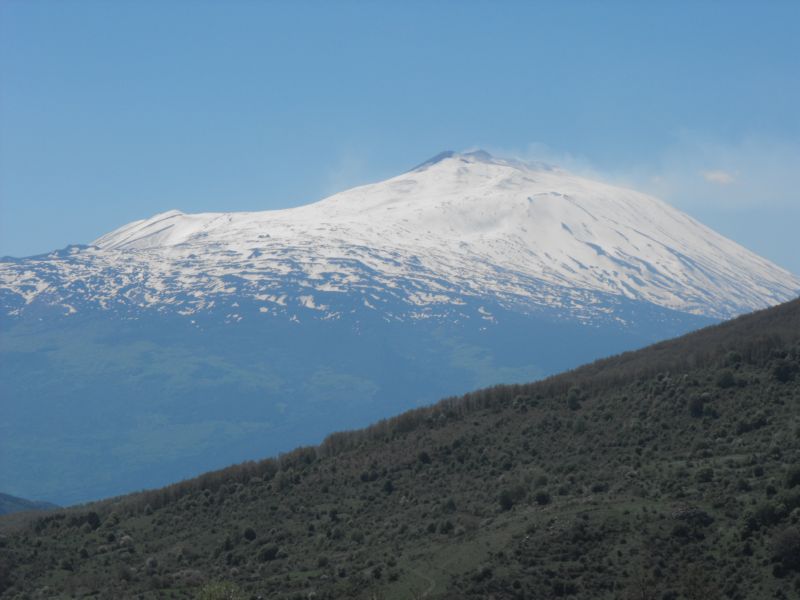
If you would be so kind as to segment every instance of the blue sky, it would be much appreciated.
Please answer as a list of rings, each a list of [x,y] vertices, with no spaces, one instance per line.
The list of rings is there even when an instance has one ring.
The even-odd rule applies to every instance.
[[[127,222],[175,207],[185,211],[270,209],[304,204],[346,187],[398,174],[444,149],[484,148],[499,155],[544,159],[587,174],[653,192],[716,229],[799,274],[797,231],[800,220],[800,2],[467,2],[155,2],[26,2],[6,0],[0,3],[0,255],[28,255],[90,240]]]

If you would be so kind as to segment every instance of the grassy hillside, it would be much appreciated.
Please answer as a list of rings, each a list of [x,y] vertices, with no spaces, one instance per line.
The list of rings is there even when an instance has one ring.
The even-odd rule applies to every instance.
[[[534,384],[491,388],[410,412],[359,431],[331,435],[319,448],[302,448],[280,458],[239,465],[164,488],[24,520],[0,519],[0,587],[4,597],[205,598],[634,598],[638,599],[795,598],[800,594],[800,300],[635,352],[605,360]]]

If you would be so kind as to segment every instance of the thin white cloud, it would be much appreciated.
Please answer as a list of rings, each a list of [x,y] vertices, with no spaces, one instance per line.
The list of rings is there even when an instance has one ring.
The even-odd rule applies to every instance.
[[[648,167],[649,174],[661,176],[660,185],[652,185],[652,177],[648,178],[652,187],[644,187],[650,192],[681,208],[704,207],[727,210],[738,210],[758,206],[785,207],[797,206],[800,201],[797,184],[797,172],[800,165],[800,145],[797,141],[759,136],[750,136],[727,142],[685,132],[679,136],[674,144],[665,150],[659,163]],[[712,185],[698,185],[698,171],[702,177],[701,181]]]
[[[645,163],[621,165],[613,169],[599,168],[590,158],[559,151],[540,143],[531,143],[525,151],[504,153],[498,149],[498,155],[546,161],[578,174],[649,193],[691,213],[696,208],[722,210],[744,210],[756,207],[800,207],[800,188],[797,174],[800,169],[800,145],[799,141],[759,136],[748,136],[732,142],[684,131],[677,134],[673,143],[663,149],[659,158]]]
[[[494,145],[482,146],[476,146],[472,149],[482,149],[499,158],[515,159],[526,162],[537,162],[555,166],[585,177],[609,181],[609,174],[596,167],[590,158],[558,149],[541,142],[532,142],[523,148],[507,148]]]
[[[732,173],[722,170],[701,171],[702,177],[708,182],[720,185],[730,185],[734,183],[736,178]]]
[[[365,158],[366,153],[350,147],[342,148],[331,164],[326,170],[322,188],[323,196],[331,195],[361,184],[369,180],[368,162]]]
[[[762,136],[747,136],[734,141],[726,141],[683,131],[657,158],[636,164],[620,165],[612,169],[601,169],[592,159],[558,151],[543,144],[532,144],[523,153],[497,151],[498,156],[511,156],[550,162],[577,174],[648,193],[667,202],[755,252],[796,273],[800,273],[800,259],[796,250],[796,223],[800,223],[800,140]]]

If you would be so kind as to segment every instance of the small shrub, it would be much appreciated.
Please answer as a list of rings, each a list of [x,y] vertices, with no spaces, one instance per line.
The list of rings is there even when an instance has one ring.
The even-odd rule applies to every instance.
[[[673,526],[671,533],[672,536],[678,538],[688,538],[690,534],[690,529],[688,525],[684,523],[679,523]]]
[[[698,418],[702,416],[704,411],[704,406],[705,402],[702,397],[695,396],[689,400],[689,412],[692,417]]]
[[[257,556],[261,562],[267,562],[275,560],[277,558],[279,549],[277,545],[271,544],[273,545],[268,545],[261,548]]]
[[[511,509],[514,505],[514,501],[510,491],[508,490],[503,490],[499,495],[498,500],[501,510],[506,511]]]
[[[489,566],[480,566],[477,570],[472,577],[474,581],[479,582],[485,581],[493,577],[493,569]]]
[[[786,476],[785,484],[786,488],[791,489],[799,485],[800,485],[800,466],[793,466],[788,472]]]
[[[774,379],[782,383],[787,383],[793,380],[798,370],[798,365],[785,359],[780,359],[772,366],[772,375]]]
[[[696,477],[696,481],[700,483],[708,483],[714,480],[714,473],[713,469],[709,468],[703,468],[697,472]]]
[[[98,528],[100,526],[101,522],[99,515],[96,512],[92,511],[86,515],[86,522],[93,530]]]
[[[756,530],[762,527],[768,527],[778,523],[781,517],[781,511],[776,505],[771,502],[764,502],[756,508],[753,512],[747,519],[748,528],[752,530]]]
[[[581,408],[581,404],[583,397],[582,391],[578,387],[574,387],[569,390],[567,398],[567,404],[570,410],[576,411]]]
[[[202,588],[197,596],[198,600],[245,600],[246,597],[239,587],[230,582],[214,582],[206,585]]]
[[[553,583],[553,595],[557,597],[569,596],[577,594],[577,588],[575,584],[570,582],[557,581]]]
[[[501,510],[505,511],[509,510],[517,503],[523,500],[527,494],[526,489],[521,485],[517,485],[503,490],[502,490],[498,498]]]
[[[800,570],[800,530],[796,527],[790,527],[778,533],[773,540],[772,546],[774,558],[780,561],[786,570]]]
[[[733,387],[736,385],[736,380],[733,373],[730,369],[726,369],[719,372],[716,378],[716,385],[721,388],[725,389]]]
[[[742,361],[742,356],[739,352],[731,351],[726,354],[725,360],[725,365],[730,367],[734,367],[740,365]]]

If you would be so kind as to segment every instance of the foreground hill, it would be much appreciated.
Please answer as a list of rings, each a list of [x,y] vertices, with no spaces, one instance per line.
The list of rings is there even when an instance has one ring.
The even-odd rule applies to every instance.
[[[795,298],[800,280],[653,197],[577,176],[555,167],[499,159],[482,152],[459,154],[447,152],[397,177],[346,191],[306,206],[280,211],[186,214],[174,210],[126,225],[91,243],[35,257],[0,259],[0,391],[6,408],[0,428],[0,478],[6,491],[26,497],[48,497],[63,505],[157,486],[252,457],[318,442],[333,429],[352,429],[444,397],[495,384],[531,381],[603,357],[674,337],[725,318]]]
[[[6,521],[1,553],[3,597],[276,598],[635,598],[639,599],[794,598],[800,591],[800,301],[795,301],[638,351],[621,355],[536,383],[486,389],[382,421],[365,430],[332,435],[318,448],[302,448],[279,458],[239,465],[165,488],[62,511],[24,523]]]

